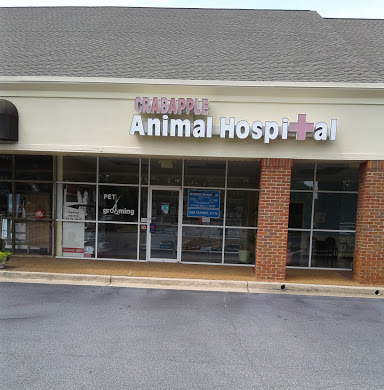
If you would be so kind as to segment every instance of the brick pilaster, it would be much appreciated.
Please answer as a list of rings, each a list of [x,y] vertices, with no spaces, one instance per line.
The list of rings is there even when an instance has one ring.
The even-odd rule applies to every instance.
[[[260,192],[259,199],[255,269],[256,279],[260,281],[271,281],[280,282],[285,280],[288,225],[292,159],[264,159],[261,161]]]
[[[356,233],[354,259],[353,266],[353,279],[362,284],[377,285],[384,285],[384,161],[368,161],[361,164],[360,169],[359,188],[356,225]]]

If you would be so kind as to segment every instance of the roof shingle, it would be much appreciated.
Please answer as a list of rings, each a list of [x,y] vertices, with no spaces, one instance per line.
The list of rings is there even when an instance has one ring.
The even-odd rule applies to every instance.
[[[357,50],[358,34],[352,37],[351,44],[346,38],[349,34],[350,25],[323,18],[315,12],[311,11],[145,8],[112,8],[66,7],[34,8],[0,8],[0,76],[38,76],[99,77],[161,79],[256,81],[329,82],[384,82],[384,72],[378,55],[369,53],[379,47],[383,51],[384,23],[378,24],[377,32],[366,35],[366,41],[380,37],[373,46],[366,45],[364,51]],[[363,31],[372,27],[369,23],[358,28]]]

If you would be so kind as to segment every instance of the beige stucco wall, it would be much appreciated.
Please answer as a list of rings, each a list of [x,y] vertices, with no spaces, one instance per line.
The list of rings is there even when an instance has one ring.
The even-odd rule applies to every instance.
[[[45,82],[0,82],[0,95],[15,104],[19,112],[19,142],[15,144],[0,144],[0,152],[69,153],[80,153],[152,156],[181,156],[197,158],[261,158],[268,157],[325,160],[384,160],[384,89],[321,87],[238,86],[212,85],[170,85],[121,83]],[[330,119],[337,119],[337,141],[316,142],[308,138],[304,141],[297,141],[293,138],[272,141],[265,145],[262,140],[222,139],[216,136],[211,139],[130,136],[129,131],[134,110],[133,101],[136,96],[178,97],[209,98],[209,115],[213,117],[214,124],[219,124],[221,116],[247,120],[248,122],[274,120],[280,123],[283,117],[288,117],[290,121],[297,121],[297,114],[306,113],[308,121],[316,123],[322,121],[329,123]]]

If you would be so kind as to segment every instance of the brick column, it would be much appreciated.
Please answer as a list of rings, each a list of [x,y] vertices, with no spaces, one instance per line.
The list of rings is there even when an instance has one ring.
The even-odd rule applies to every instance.
[[[288,159],[262,159],[261,164],[260,189],[259,199],[255,269],[256,279],[260,281],[270,281],[281,282],[285,280],[287,241],[291,174],[292,160]]]
[[[357,210],[355,248],[353,267],[353,276],[354,280],[362,284],[377,285],[384,285],[384,161],[368,161],[360,165],[359,189]]]

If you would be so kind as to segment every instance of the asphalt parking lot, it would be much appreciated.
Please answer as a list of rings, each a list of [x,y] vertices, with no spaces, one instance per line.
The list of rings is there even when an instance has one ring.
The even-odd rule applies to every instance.
[[[267,294],[256,294],[63,285],[11,283],[0,283],[0,389],[7,389],[276,389],[384,389],[384,300],[372,299]]]

